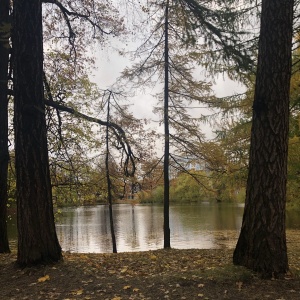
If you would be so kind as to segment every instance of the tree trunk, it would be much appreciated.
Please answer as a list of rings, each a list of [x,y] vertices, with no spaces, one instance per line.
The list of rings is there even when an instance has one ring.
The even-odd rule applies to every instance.
[[[9,9],[10,5],[9,0],[1,0],[0,3],[0,253],[5,253],[10,252],[7,233],[7,207],[8,193],[7,187],[8,165],[9,160],[8,143],[8,92],[7,94],[8,86],[8,69],[9,53],[10,23]]]
[[[107,115],[106,136],[106,153],[105,160],[106,174],[107,186],[108,198],[109,210],[110,226],[112,242],[113,249],[113,253],[117,253],[117,249],[115,233],[114,226],[113,210],[112,205],[112,186],[110,177],[109,166],[109,127],[108,125],[110,121],[110,101],[111,93],[107,101]]]
[[[291,53],[293,25],[293,0],[262,0],[261,24],[255,94],[254,98],[249,167],[245,207],[241,231],[232,261],[238,265],[242,265],[259,272],[267,277],[276,276],[287,272],[288,266],[285,227],[285,214],[286,192],[288,139],[289,111],[289,93],[291,70]]]
[[[169,213],[169,153],[169,94],[169,67],[168,34],[168,19],[169,5],[169,1],[166,2],[165,17],[165,51],[164,55],[165,65],[165,75],[164,98],[164,136],[165,140],[164,151],[164,248],[170,248],[170,236]]]
[[[19,265],[23,266],[41,263],[47,263],[60,260],[62,256],[56,233],[54,220],[50,179],[44,106],[43,75],[43,48],[42,25],[42,0],[16,0],[13,2],[14,10],[13,45],[14,57],[13,61],[14,75],[14,114],[16,163],[16,177],[18,220],[18,252],[17,261]]]

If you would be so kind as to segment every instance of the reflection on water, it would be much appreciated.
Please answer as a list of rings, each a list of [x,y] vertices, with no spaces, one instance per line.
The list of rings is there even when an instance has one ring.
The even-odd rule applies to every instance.
[[[242,221],[243,207],[238,205],[215,204],[203,203],[199,205],[186,205],[170,206],[170,213],[171,245],[174,248],[195,248],[208,249],[225,247],[234,249]],[[64,251],[79,252],[112,252],[112,247],[109,221],[108,206],[103,205],[99,206],[89,207],[67,208],[63,209],[56,226],[59,240]],[[134,205],[121,204],[113,206],[116,239],[118,252],[133,251],[141,251],[158,249],[163,247],[163,207],[156,205]],[[300,229],[300,224],[298,214],[291,212],[287,212],[287,228]],[[9,224],[9,236],[12,240],[16,238],[14,221]]]
[[[206,249],[217,248],[222,246],[229,247],[235,245],[226,245],[225,241],[229,237],[237,238],[238,233],[241,223],[241,219],[243,208],[231,205],[179,205],[181,206],[170,206],[171,246],[175,248],[199,248]],[[111,252],[112,248],[108,212],[108,206],[68,208],[63,210],[57,228],[58,237],[63,250],[74,252]],[[116,239],[118,252],[151,250],[158,249],[163,247],[163,207],[154,205],[131,205],[121,204],[113,206]]]

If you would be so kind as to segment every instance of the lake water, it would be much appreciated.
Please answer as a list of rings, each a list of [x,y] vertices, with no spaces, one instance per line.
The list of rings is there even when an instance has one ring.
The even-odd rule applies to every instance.
[[[202,204],[170,206],[171,247],[176,248],[198,248],[202,249],[229,248],[234,248],[237,240],[242,220],[243,206],[231,204],[218,204],[202,203]],[[87,207],[63,208],[56,225],[59,241],[64,251],[84,253],[93,252],[97,253],[112,252],[112,245],[111,240],[108,210],[108,206],[103,205]],[[163,207],[158,205],[141,205],[119,204],[113,206],[116,239],[118,252],[141,251],[159,249],[163,247]],[[289,213],[287,216],[287,228],[300,229],[300,221],[297,213]],[[16,239],[15,228],[13,220],[9,225],[9,235],[11,239]]]

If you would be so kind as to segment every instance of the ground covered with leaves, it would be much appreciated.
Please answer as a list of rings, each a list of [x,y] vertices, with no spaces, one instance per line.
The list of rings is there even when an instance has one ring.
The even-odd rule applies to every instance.
[[[202,250],[198,249],[180,250],[173,249],[142,252],[110,254],[80,254],[64,253],[64,260],[54,265],[48,266],[42,266],[20,269],[15,266],[16,253],[0,255],[0,284],[1,288],[0,299],[99,299],[103,300],[140,299],[287,299],[300,299],[300,231],[288,231],[288,240],[290,271],[283,279],[269,280],[261,279],[259,275],[251,272],[245,268],[232,265],[232,249]]]

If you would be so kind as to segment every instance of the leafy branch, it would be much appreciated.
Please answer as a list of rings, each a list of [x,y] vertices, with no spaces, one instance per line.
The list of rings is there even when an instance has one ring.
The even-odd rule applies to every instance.
[[[100,125],[111,129],[112,132],[120,145],[120,150],[124,151],[126,156],[124,164],[124,172],[125,176],[133,176],[135,172],[136,167],[135,166],[135,157],[133,153],[129,142],[127,139],[125,132],[122,127],[117,124],[113,122],[109,122],[96,118],[92,117],[80,112],[73,108],[68,107],[62,104],[55,102],[52,96],[51,89],[46,77],[44,73],[44,84],[46,92],[48,99],[44,99],[44,103],[49,106],[61,111],[68,112],[76,117],[84,119],[90,122],[96,123]],[[112,91],[108,91],[110,95],[114,93]]]

